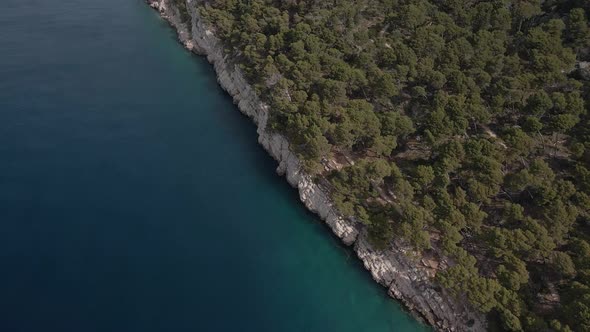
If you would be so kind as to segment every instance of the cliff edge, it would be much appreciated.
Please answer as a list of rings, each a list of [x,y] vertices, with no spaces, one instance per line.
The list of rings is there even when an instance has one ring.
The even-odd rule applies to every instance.
[[[277,172],[285,176],[290,184],[298,189],[301,200],[309,210],[319,215],[331,228],[334,233],[347,245],[352,245],[357,255],[363,262],[366,269],[370,271],[374,280],[388,289],[388,294],[402,302],[408,308],[419,315],[439,331],[486,331],[486,321],[483,315],[472,310],[465,302],[456,300],[432,281],[428,264],[408,256],[404,247],[394,242],[387,251],[376,251],[371,247],[363,230],[353,220],[343,217],[332,204],[328,190],[320,185],[304,172],[297,157],[289,148],[289,143],[284,136],[267,130],[269,107],[259,99],[255,92],[247,82],[239,67],[232,62],[230,57],[225,51],[222,43],[200,17],[194,0],[185,0],[189,9],[190,22],[183,23],[173,0],[147,0],[148,4],[155,9],[176,29],[179,39],[187,49],[201,55],[205,55],[216,71],[219,84],[230,94],[242,113],[248,115],[257,125],[258,141],[278,163]]]

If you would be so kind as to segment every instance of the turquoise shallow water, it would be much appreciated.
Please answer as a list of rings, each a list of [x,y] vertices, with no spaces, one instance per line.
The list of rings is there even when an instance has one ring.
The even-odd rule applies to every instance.
[[[276,164],[258,145],[254,125],[241,114],[217,85],[212,69],[203,59],[192,56],[178,45],[170,28],[140,0],[4,0],[0,16],[0,241],[0,331],[126,331],[422,331],[429,330],[409,316],[374,283],[348,250],[299,202],[296,193],[274,171]]]

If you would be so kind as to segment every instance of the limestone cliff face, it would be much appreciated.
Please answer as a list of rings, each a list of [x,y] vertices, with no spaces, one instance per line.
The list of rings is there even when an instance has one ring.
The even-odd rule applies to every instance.
[[[221,42],[201,19],[193,0],[186,0],[192,22],[183,23],[173,0],[146,0],[150,5],[177,30],[179,39],[187,49],[199,54],[207,56],[208,61],[214,65],[219,84],[232,96],[242,113],[246,114],[256,123],[259,143],[278,161],[277,173],[285,176],[291,185],[298,188],[301,200],[309,210],[318,214],[331,228],[334,233],[347,245],[354,245],[354,250],[377,282],[387,288],[390,295],[400,300],[410,309],[419,314],[429,323],[440,331],[485,331],[485,320],[483,316],[472,311],[465,304],[454,300],[432,282],[425,265],[406,256],[404,248],[395,244],[385,251],[376,251],[372,249],[361,227],[352,220],[344,217],[339,213],[330,200],[328,191],[313,180],[300,166],[300,162],[295,154],[291,152],[288,141],[284,136],[267,130],[267,123],[269,112],[268,106],[260,100],[238,67],[225,52]]]

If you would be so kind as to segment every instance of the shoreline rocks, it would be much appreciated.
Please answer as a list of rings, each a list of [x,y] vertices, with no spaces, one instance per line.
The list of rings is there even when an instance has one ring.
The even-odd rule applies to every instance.
[[[233,64],[230,57],[225,53],[223,45],[211,29],[204,24],[200,17],[194,0],[186,0],[191,22],[183,23],[173,0],[147,0],[148,4],[159,12],[177,32],[179,41],[189,50],[200,55],[204,55],[214,67],[219,84],[231,95],[241,112],[250,117],[257,125],[258,141],[278,163],[277,172],[286,177],[289,184],[298,189],[301,200],[309,210],[320,216],[346,245],[353,246],[355,252],[375,281],[388,289],[388,294],[402,302],[408,309],[417,314],[439,331],[486,331],[485,316],[472,310],[466,303],[456,300],[431,281],[427,268],[416,259],[412,259],[405,254],[406,248],[394,242],[388,250],[378,251],[372,249],[363,230],[353,220],[343,217],[334,206],[327,191],[313,181],[312,177],[304,172],[297,157],[289,148],[289,143],[284,136],[267,130],[269,107],[259,99],[254,90],[248,83],[237,65]]]

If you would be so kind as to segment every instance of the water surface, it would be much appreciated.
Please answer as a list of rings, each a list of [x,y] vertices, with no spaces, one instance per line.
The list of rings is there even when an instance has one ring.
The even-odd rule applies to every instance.
[[[0,331],[94,332],[209,331],[427,331],[369,279],[369,275],[323,224],[306,211],[284,179],[275,175],[275,163],[258,145],[254,125],[241,114],[217,85],[214,74],[207,62],[184,51],[166,24],[140,0],[4,0],[0,12],[0,267]]]

